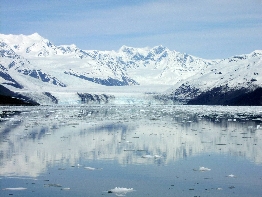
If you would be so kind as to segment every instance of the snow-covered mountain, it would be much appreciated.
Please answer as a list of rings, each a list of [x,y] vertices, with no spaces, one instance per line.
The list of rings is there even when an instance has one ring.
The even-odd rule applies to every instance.
[[[258,105],[262,105],[262,50],[257,50],[249,54],[240,55],[218,61],[195,75],[178,83],[161,95],[162,99],[171,98],[175,101],[182,101],[188,104],[205,104],[244,105],[246,103]]]
[[[187,102],[200,96],[205,92],[211,91],[215,88],[220,88],[219,91],[224,92],[244,88],[246,92],[253,91],[262,86],[262,75],[261,71],[262,63],[262,51],[255,51],[249,54],[235,56],[227,59],[219,60],[207,60],[189,55],[170,50],[162,46],[158,46],[151,48],[136,48],[124,46],[117,51],[109,51],[83,50],[74,45],[65,45],[57,46],[35,32],[34,34],[28,36],[22,35],[8,35],[0,34],[0,81],[1,85],[15,92],[32,98],[41,104],[51,102],[62,103],[62,100],[80,100],[79,95],[93,93],[97,95],[106,93],[114,95],[124,91],[125,95],[132,92],[146,93],[153,92],[159,95],[154,97],[161,100],[170,99],[174,101]],[[109,95],[109,98],[116,98]]]

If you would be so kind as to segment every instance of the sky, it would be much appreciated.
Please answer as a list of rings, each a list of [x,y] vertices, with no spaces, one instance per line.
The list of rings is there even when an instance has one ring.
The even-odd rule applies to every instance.
[[[207,59],[227,58],[235,55],[239,55],[249,53],[255,50],[262,50],[262,0],[160,0],[43,0],[0,0],[0,33],[5,34],[20,34],[29,35],[36,32],[56,45],[73,44],[82,49],[87,50],[117,50],[124,45],[132,47],[151,47],[162,45],[170,49]]]

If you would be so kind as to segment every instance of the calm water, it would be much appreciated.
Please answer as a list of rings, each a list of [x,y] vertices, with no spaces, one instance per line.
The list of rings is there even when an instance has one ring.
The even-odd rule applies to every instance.
[[[148,196],[152,197],[165,196],[202,196],[262,196],[262,107],[176,106],[162,106],[71,106],[63,107],[59,106],[25,107],[0,107],[0,196],[92,196]],[[121,187],[122,192],[115,192],[114,187]]]

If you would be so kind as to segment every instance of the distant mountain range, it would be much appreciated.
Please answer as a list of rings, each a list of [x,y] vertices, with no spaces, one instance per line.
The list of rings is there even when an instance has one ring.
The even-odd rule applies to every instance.
[[[129,95],[135,92],[146,95],[150,94],[151,98],[158,101],[188,104],[209,104],[232,105],[262,105],[262,50],[256,50],[249,54],[239,55],[225,59],[208,60],[170,50],[162,45],[151,48],[136,48],[124,46],[117,51],[83,50],[74,45],[63,45],[57,46],[35,33],[29,36],[21,35],[8,35],[0,34],[0,84],[1,89],[0,94],[6,96],[32,103],[47,104],[60,104],[67,100],[76,103],[80,103],[103,98],[102,101],[110,102],[108,98],[115,99],[121,91]]]

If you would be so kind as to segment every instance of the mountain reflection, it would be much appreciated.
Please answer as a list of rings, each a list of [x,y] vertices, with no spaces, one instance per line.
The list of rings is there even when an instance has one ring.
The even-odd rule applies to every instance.
[[[226,154],[243,157],[257,164],[262,164],[262,155],[261,114],[262,110],[258,108],[237,108],[216,107],[203,109],[201,106],[105,106],[74,106],[69,107],[16,107],[16,111],[22,112],[1,119],[0,126],[0,176],[28,176],[35,177],[46,171],[49,166],[60,165],[76,165],[85,160],[109,160],[116,161],[123,166],[131,164],[142,165],[150,164],[165,165],[180,159],[200,154],[213,153]],[[2,107],[2,111],[14,110],[14,108]]]

